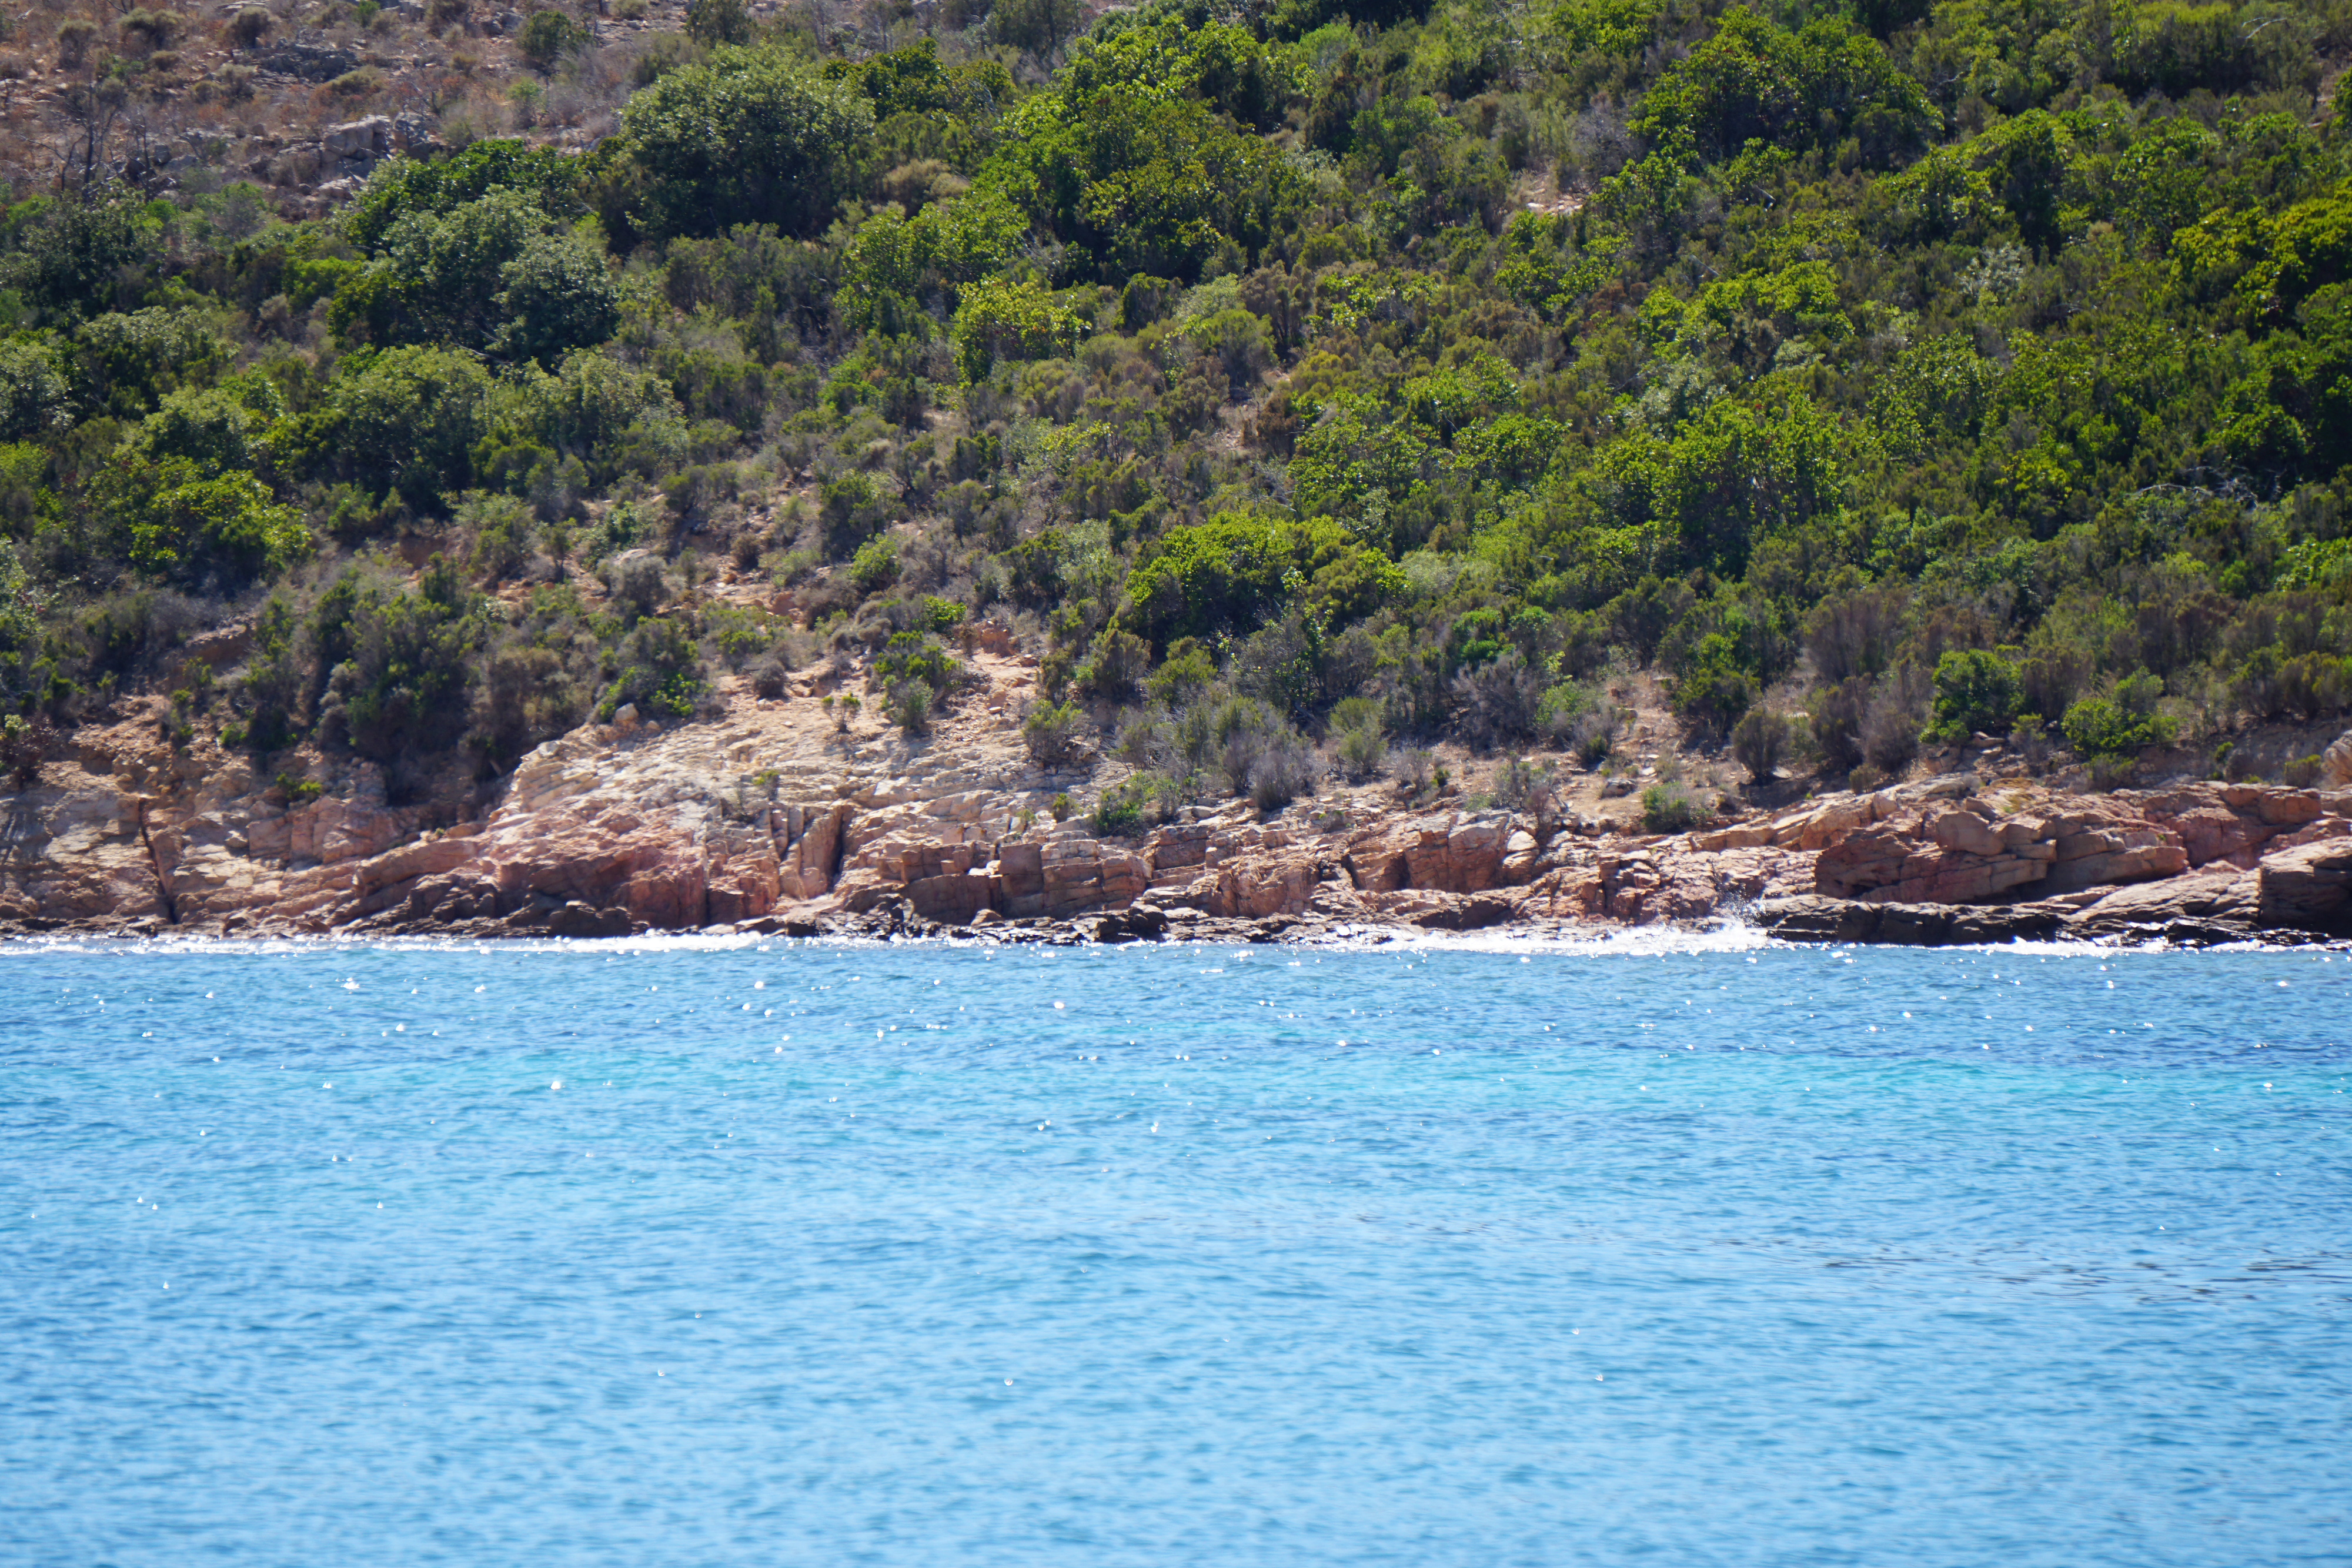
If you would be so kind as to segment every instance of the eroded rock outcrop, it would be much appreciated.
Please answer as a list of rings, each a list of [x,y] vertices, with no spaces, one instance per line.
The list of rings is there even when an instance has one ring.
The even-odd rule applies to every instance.
[[[1693,921],[1746,914],[1788,936],[1838,941],[1972,942],[2050,935],[2231,941],[2261,932],[2335,933],[2352,927],[2352,795],[2213,783],[2083,798],[2014,787],[1991,799],[1972,774],[1826,798],[1692,834],[1646,837],[1583,820],[1406,802],[1384,789],[1318,800],[1264,820],[1244,803],[1189,809],[1134,836],[1104,836],[1083,812],[1056,822],[1045,809],[1071,791],[1117,783],[1115,765],[1089,777],[1038,771],[1019,749],[1013,721],[1024,666],[1011,659],[961,730],[930,738],[842,734],[811,705],[764,704],[719,725],[588,727],[538,748],[470,815],[388,800],[375,770],[353,766],[333,787],[261,780],[242,758],[179,753],[134,724],[89,735],[11,801],[0,872],[0,918],[37,928],[138,924],[197,930],[609,936],[650,929],[910,930],[1045,923],[1130,938],[1216,928],[1266,934],[1393,925],[1456,931],[1531,921],[1566,928]]]

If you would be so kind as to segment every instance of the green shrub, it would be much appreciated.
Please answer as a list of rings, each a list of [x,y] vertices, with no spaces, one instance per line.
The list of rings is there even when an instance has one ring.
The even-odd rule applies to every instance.
[[[562,55],[588,42],[586,31],[563,12],[550,7],[532,14],[525,23],[517,40],[520,54],[533,68],[543,72],[550,70]]]
[[[1050,768],[1068,762],[1075,753],[1082,716],[1074,703],[1034,702],[1021,725],[1024,744],[1034,762]]]
[[[1379,705],[1365,697],[1349,697],[1335,705],[1330,715],[1331,727],[1338,736],[1337,754],[1342,771],[1348,778],[1360,780],[1376,777],[1385,767],[1387,749]]]
[[[488,582],[500,582],[516,572],[530,558],[535,517],[527,504],[507,497],[478,496],[469,497],[457,508],[457,521],[476,530],[476,540],[467,560],[470,569]]]
[[[1289,804],[1298,796],[1311,791],[1319,774],[1319,761],[1312,748],[1299,737],[1286,730],[1259,737],[1248,769],[1247,794],[1259,811],[1273,811]]]
[[[1338,747],[1338,755],[1342,772],[1351,779],[1361,780],[1377,778],[1385,768],[1388,749],[1386,742],[1377,727],[1345,730],[1341,732]]]
[[[2069,747],[2083,759],[2126,758],[2173,740],[2176,732],[2170,721],[2156,715],[2135,716],[2116,702],[2106,698],[2087,698],[2074,704],[2064,714],[2061,727]]]
[[[826,81],[819,71],[780,47],[745,48],[721,44],[704,63],[684,65],[663,75],[627,101],[610,165],[626,168],[634,178],[614,182],[611,229],[632,227],[652,237],[713,234],[741,224],[773,224],[788,234],[812,235],[823,232],[871,133],[873,116],[866,99],[845,84]]]
[[[248,48],[254,47],[274,28],[277,19],[266,7],[255,5],[242,8],[231,18],[225,31],[233,48]]]
[[[1027,282],[990,280],[966,288],[950,329],[960,371],[967,383],[982,381],[996,361],[1053,358],[1071,350],[1080,334],[1080,320],[1073,310],[1056,302],[1050,291]]]
[[[2352,706],[2352,658],[2338,658],[2321,652],[2311,652],[2280,662],[2276,677],[2278,698],[2282,708],[2312,724]]]
[[[1218,674],[1216,661],[1205,644],[1194,638],[1185,637],[1172,644],[1159,669],[1147,680],[1147,691],[1152,698],[1172,708],[1182,706],[1199,691],[1215,682]]]
[[[1753,676],[1736,663],[1731,639],[1717,632],[1702,639],[1689,668],[1675,684],[1672,705],[1676,715],[1701,735],[1723,737],[1753,705],[1758,692]]]
[[[1494,777],[1492,794],[1496,802],[1512,810],[1541,810],[1551,797],[1552,780],[1549,769],[1541,763],[1513,755],[1506,759]]]
[[[310,437],[317,458],[372,490],[394,489],[414,507],[432,507],[444,491],[462,488],[470,477],[473,450],[488,427],[490,374],[474,356],[439,348],[401,346],[377,354],[349,357],[340,364],[329,396],[328,419]]]
[[[1952,649],[1942,653],[1934,674],[1935,692],[1930,733],[1939,739],[1961,743],[1976,733],[2004,734],[2015,719],[2022,700],[2022,685],[2016,666],[2000,654],[1978,649]]]
[[[896,543],[886,536],[870,539],[857,549],[850,566],[850,580],[861,594],[873,594],[886,589],[897,580],[900,569]]]
[[[966,622],[967,611],[964,605],[932,595],[926,595],[920,602],[919,611],[922,628],[935,634],[944,636],[955,631]]]
[[[909,631],[896,632],[875,661],[875,675],[887,688],[894,690],[908,680],[921,683],[934,696],[946,693],[961,674],[956,662],[931,634]]]
[[[752,657],[769,652],[776,643],[783,624],[764,610],[745,608],[722,602],[709,605],[701,613],[701,626],[706,643],[729,667],[740,669]]]
[[[253,646],[244,674],[231,693],[231,702],[245,714],[242,743],[265,755],[289,745],[297,734],[299,718],[310,687],[309,673],[299,647],[300,623],[294,604],[284,593],[276,593],[263,606],[255,622]],[[229,740],[224,730],[223,746],[240,744]]]
[[[1704,822],[1710,814],[1702,800],[1684,781],[1665,779],[1644,789],[1642,795],[1643,822],[1646,833],[1665,834],[1687,832]]]
[[[57,746],[57,732],[46,716],[37,713],[30,716],[11,713],[0,715],[0,769],[19,790],[30,787],[37,778],[40,767]]]
[[[313,616],[313,634],[329,679],[320,717],[331,737],[343,739],[359,753],[389,763],[444,750],[454,745],[465,727],[483,628],[478,599],[465,589],[453,562],[436,555],[412,591],[356,569],[348,570],[322,598]]]
[[[1751,709],[1733,728],[1730,738],[1734,757],[1748,772],[1752,781],[1762,783],[1770,779],[1792,744],[1792,726],[1789,716],[1759,707]]]
[[[1128,591],[1135,611],[1131,629],[1160,643],[1254,628],[1299,591],[1334,626],[1360,617],[1403,590],[1400,570],[1328,517],[1297,524],[1258,516],[1223,513],[1200,525],[1171,528],[1147,549],[1129,577]]]
[[[934,697],[933,689],[921,679],[904,679],[889,687],[888,711],[893,721],[908,736],[926,732]]]
[[[887,525],[890,508],[888,498],[871,475],[853,471],[825,484],[822,489],[822,534],[827,558],[835,560],[850,559]]]
[[[1105,791],[1090,819],[1095,835],[1104,838],[1139,836],[1146,829],[1146,811],[1156,797],[1156,780],[1148,776],[1139,776]]]
[[[153,575],[195,580],[214,579],[239,587],[257,577],[275,573],[311,552],[313,538],[295,508],[277,504],[272,491],[250,472],[235,471],[207,478],[184,459],[119,474],[118,517],[128,528],[132,565]]]
[[[750,44],[754,35],[753,22],[744,0],[689,0],[685,14],[685,31],[691,39],[704,46]]]
[[[607,723],[622,706],[633,705],[646,717],[690,718],[707,688],[699,649],[685,624],[676,619],[650,616],[637,622],[607,662],[615,672],[596,706],[595,717]]]

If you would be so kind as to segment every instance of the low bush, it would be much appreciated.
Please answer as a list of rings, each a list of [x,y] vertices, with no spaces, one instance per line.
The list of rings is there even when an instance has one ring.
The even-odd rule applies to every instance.
[[[923,684],[933,697],[944,695],[958,680],[961,668],[932,634],[904,630],[892,635],[874,664],[876,677],[887,688],[894,689],[909,680]]]
[[[1937,739],[1963,743],[1976,733],[2003,734],[2014,721],[2022,700],[2023,687],[2016,666],[1997,653],[1977,649],[1954,649],[1944,652],[1934,672],[1934,695],[1930,731]]]
[[[1862,709],[1859,739],[1865,760],[1890,775],[1898,774],[1918,755],[1922,724],[1929,695],[1930,681],[1925,672],[1908,664],[1888,674],[1877,685]]]
[[[4,773],[20,790],[30,786],[37,777],[40,767],[56,747],[57,732],[46,716],[36,714],[30,716],[15,714],[0,715],[0,773]]]
[[[1792,746],[1793,726],[1788,716],[1759,707],[1751,709],[1734,727],[1730,738],[1734,757],[1748,772],[1751,780],[1759,784],[1769,780]]]
[[[878,537],[868,540],[856,549],[850,566],[850,580],[861,594],[872,594],[882,591],[897,581],[900,571],[899,557],[895,543],[887,537]]]
[[[1022,723],[1023,739],[1032,759],[1042,767],[1054,768],[1068,763],[1076,754],[1082,716],[1075,704],[1066,702],[1056,704],[1041,701],[1032,704]]]
[[[2068,745],[2082,758],[2134,757],[2148,747],[2170,743],[2176,734],[2171,722],[2155,714],[2135,715],[2114,699],[2086,698],[2068,707],[2061,725]]]
[[[1540,674],[1526,662],[1516,646],[1506,646],[1496,657],[1454,677],[1452,686],[1459,730],[1469,744],[1481,752],[1533,737],[1546,692]]]
[[[518,42],[520,52],[533,68],[543,72],[550,70],[565,53],[582,47],[590,40],[584,29],[562,11],[550,8],[534,12],[523,25]]]
[[[685,718],[692,716],[708,687],[699,647],[683,622],[665,617],[647,617],[637,622],[606,661],[613,674],[594,710],[599,722],[608,722],[622,706],[633,705],[647,718]]]
[[[1675,683],[1672,704],[1675,712],[1699,737],[1723,737],[1755,701],[1758,690],[1753,676],[1710,645],[1727,641],[1719,632],[1702,639],[1699,663]]]
[[[1105,792],[1091,817],[1091,825],[1097,837],[1134,837],[1145,831],[1147,810],[1156,800],[1156,779],[1150,775],[1139,775]]]
[[[905,733],[910,736],[927,732],[934,698],[932,688],[919,678],[906,678],[891,686],[888,711],[892,720]]]
[[[1273,811],[1289,804],[1301,794],[1311,792],[1319,775],[1318,758],[1311,747],[1296,734],[1285,733],[1263,737],[1248,771],[1248,794],[1254,805],[1261,811]]]
[[[1385,769],[1388,747],[1378,727],[1362,727],[1342,731],[1337,748],[1339,765],[1345,775],[1351,779],[1363,780],[1376,778]]]
[[[1589,769],[1599,768],[1610,757],[1613,749],[1616,733],[1622,722],[1622,714],[1613,702],[1602,699],[1588,711],[1578,716],[1570,727],[1567,739],[1569,748],[1580,763]]]
[[[354,569],[347,571],[322,598],[313,618],[313,636],[329,678],[320,715],[331,738],[342,739],[362,755],[387,763],[448,749],[467,725],[476,672],[474,659],[485,630],[478,597],[466,590],[454,563],[436,555],[413,590],[394,587],[386,578]]]
[[[1710,814],[1701,798],[1681,780],[1663,780],[1643,790],[1642,797],[1643,831],[1655,834],[1685,833],[1700,825]]]
[[[1542,764],[1517,756],[1507,757],[1496,774],[1492,789],[1495,801],[1509,810],[1539,813],[1549,806],[1552,794],[1552,781],[1549,772]]]

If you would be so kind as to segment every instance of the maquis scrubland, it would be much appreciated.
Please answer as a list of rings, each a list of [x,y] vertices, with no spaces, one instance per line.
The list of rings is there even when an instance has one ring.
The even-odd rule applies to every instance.
[[[534,71],[500,110],[446,114],[428,145],[383,160],[327,214],[286,222],[247,182],[141,183],[131,161],[69,160],[0,214],[0,716],[19,763],[111,704],[192,630],[242,619],[253,650],[231,678],[173,693],[167,726],[268,758],[306,744],[382,762],[396,791],[450,768],[493,780],[539,741],[618,709],[689,719],[728,678],[781,695],[791,669],[843,659],[910,732],[953,702],[978,622],[1003,622],[1040,661],[1027,733],[1045,757],[1083,726],[1140,768],[1138,803],[1255,791],[1275,802],[1328,767],[1364,776],[1433,742],[1601,766],[1621,731],[1612,682],[1653,671],[1687,743],[1845,782],[1898,773],[1937,739],[2024,736],[2121,777],[2150,747],[2207,747],[2264,722],[2323,723],[2352,705],[2352,152],[2335,85],[2352,47],[2352,2],[1574,0],[1160,0],[1093,16],[1071,0],[771,7],[695,0],[679,28],[602,42],[588,13],[540,9],[519,30]],[[515,110],[614,83],[607,135],[560,147]],[[140,82],[126,17],[77,37],[90,89]],[[721,570],[777,591],[753,601],[698,591]],[[353,11],[278,6],[280,31]]]

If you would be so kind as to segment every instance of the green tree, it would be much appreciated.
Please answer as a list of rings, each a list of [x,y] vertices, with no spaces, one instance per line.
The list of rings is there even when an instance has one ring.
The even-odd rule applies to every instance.
[[[625,207],[629,222],[647,235],[715,235],[740,224],[769,223],[796,235],[818,233],[829,223],[852,172],[854,152],[873,129],[872,110],[860,94],[777,48],[715,48],[709,62],[674,69],[632,98],[625,107],[617,158],[632,174]]]
[[[960,372],[967,382],[982,381],[997,361],[1050,358],[1073,349],[1080,328],[1076,313],[1056,301],[1051,293],[1034,284],[989,281],[966,288],[950,329]]]
[[[586,212],[578,190],[583,174],[582,161],[549,148],[536,147],[519,140],[491,139],[472,143],[461,152],[427,162],[399,156],[379,164],[341,224],[351,244],[366,252],[380,249],[395,223],[415,214],[444,214],[502,187],[527,193],[532,204],[553,219],[569,220]]]
[[[340,367],[329,395],[326,426],[320,434],[325,460],[372,490],[394,489],[415,507],[434,507],[443,492],[464,487],[471,476],[471,450],[487,430],[492,379],[478,359],[461,351],[430,347],[404,347],[349,359]]]
[[[705,46],[750,44],[754,35],[754,23],[744,0],[688,0],[684,25],[688,37]]]
[[[519,49],[528,63],[543,73],[551,69],[562,56],[588,42],[588,32],[562,11],[550,7],[533,13],[525,23],[518,39]]]
[[[1633,128],[1662,145],[1684,141],[1710,162],[1731,157],[1753,142],[1787,147],[1831,145],[1852,134],[1875,160],[1885,161],[1917,144],[1935,124],[1933,110],[1921,89],[1895,65],[1878,43],[1841,18],[1821,17],[1792,34],[1740,5],[1723,14],[1715,34],[1685,58],[1666,69],[1641,101]]]
[[[477,600],[467,591],[454,564],[436,555],[412,590],[360,569],[350,569],[323,597],[314,613],[314,635],[328,678],[320,718],[329,734],[369,757],[392,764],[449,748],[465,728],[483,627]]]
[[[1934,672],[1934,702],[1931,718],[1932,734],[1958,742],[1978,732],[2006,735],[2019,714],[2023,690],[2016,665],[2000,654],[1978,649],[1952,649],[1944,652]]]
[[[1248,632],[1293,597],[1321,605],[1335,622],[1360,616],[1402,590],[1402,579],[1392,563],[1360,544],[1344,528],[1328,519],[1291,524],[1258,516],[1228,514],[1202,524],[1169,529],[1130,573],[1127,586],[1129,607],[1121,613],[1134,630],[1157,643],[1233,632]]]

